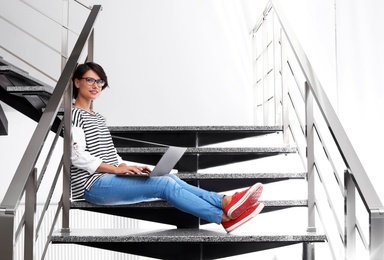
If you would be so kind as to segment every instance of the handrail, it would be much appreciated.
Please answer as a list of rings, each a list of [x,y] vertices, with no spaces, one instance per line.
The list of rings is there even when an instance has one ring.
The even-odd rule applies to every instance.
[[[314,72],[313,68],[292,29],[288,26],[288,20],[282,15],[283,11],[276,0],[272,0],[271,2],[284,31],[295,55],[308,82],[314,97],[319,105],[329,128],[333,135],[338,145],[340,150],[344,156],[344,160],[356,179],[356,183],[367,207],[372,210],[380,210],[384,215],[384,208],[373,186],[360,161],[341,123],[318,78]]]
[[[328,158],[328,149],[322,140],[322,134],[313,113],[312,103],[316,104],[324,124],[324,128],[330,136],[346,169],[344,175],[344,185],[340,176],[332,176],[332,180],[337,182],[338,191],[344,199],[344,222],[337,224],[339,236],[345,248],[345,258],[355,257],[356,233],[360,234],[363,244],[367,245],[371,260],[376,259],[381,259],[384,254],[384,239],[382,235],[384,231],[384,207],[360,161],[344,129],[308,59],[303,49],[284,15],[282,8],[277,0],[270,0],[263,13],[251,32],[255,36],[262,27],[266,28],[267,15],[273,14],[272,19],[277,21],[279,25],[279,39],[273,39],[274,43],[278,40],[281,48],[281,69],[280,73],[281,79],[281,86],[276,86],[276,77],[274,87],[283,93],[281,104],[283,115],[282,124],[290,124],[285,127],[284,136],[290,131],[299,147],[286,110],[287,100],[291,104],[300,126],[302,135],[306,142],[306,154],[301,156],[307,157],[306,166],[308,170],[308,231],[317,230],[314,226],[315,222],[313,210],[316,206],[321,219],[323,214],[320,210],[314,189],[315,181],[315,170],[322,183],[322,174],[318,166],[322,163],[315,158],[313,141],[315,132],[324,152]],[[356,214],[356,207],[355,188],[369,216],[369,241],[363,236]],[[300,95],[304,104],[305,116],[305,123],[300,119],[299,112],[291,93],[286,86],[286,76],[289,70],[295,82],[293,88],[297,87],[300,91]],[[305,87],[299,85],[295,72],[290,63],[285,50],[289,47],[300,69],[299,73],[304,76]],[[256,62],[263,62],[263,55],[269,55],[265,53],[266,41],[262,39],[263,45],[259,55],[255,53]],[[331,208],[334,219],[336,220],[334,205],[330,201],[326,204]],[[334,171],[336,170],[331,157],[327,159]],[[265,65],[260,79],[266,77]],[[333,245],[330,245],[332,256],[336,258],[334,250],[332,252]],[[268,104],[265,104],[265,108],[259,108],[268,111]],[[258,86],[259,82],[257,77],[256,82],[256,92]],[[327,200],[334,199],[328,194]],[[274,63],[272,70],[277,70]],[[307,255],[308,259],[313,259],[312,256]],[[327,194],[327,187],[323,184]]]
[[[58,50],[27,31],[22,28],[11,21],[0,15],[0,19],[1,19],[8,23],[15,28],[31,38],[47,48],[55,53],[59,54],[62,58],[67,59],[67,54],[62,52],[61,50]],[[80,35],[78,33],[70,29],[67,25],[60,22],[48,14],[42,11],[38,8],[32,4],[24,0],[19,0],[20,2],[42,15],[69,32],[71,32],[76,35]],[[42,70],[21,57],[11,50],[4,47],[5,46],[0,46],[0,48],[8,53],[28,66],[32,68],[38,72],[54,82],[57,82],[56,78],[48,74]],[[73,0],[78,4],[90,10],[92,9],[92,5],[88,5],[79,0]],[[67,43],[64,44],[67,45]]]
[[[49,101],[33,134],[19,165],[0,206],[0,226],[1,232],[0,236],[2,243],[0,243],[0,253],[4,259],[12,259],[13,252],[14,236],[13,228],[16,211],[25,193],[27,186],[31,187],[31,176],[35,176],[35,169],[38,158],[43,148],[46,139],[61,106],[64,95],[69,92],[68,90],[71,85],[71,76],[79,61],[81,54],[86,46],[88,39],[92,35],[95,22],[101,9],[101,5],[95,5],[92,9],[69,58],[65,66]],[[70,111],[64,111],[64,118],[65,130],[70,127]],[[71,98],[67,98],[65,106],[67,108],[71,106]],[[31,218],[26,216],[25,222],[27,223]],[[64,176],[67,169],[64,168]],[[94,55],[90,53],[90,58]]]
[[[59,79],[45,110],[44,111],[31,139],[21,160],[21,164],[19,165],[1,204],[0,208],[4,208],[14,211],[17,207],[25,189],[29,174],[33,169],[48,134],[58,111],[59,111],[63,95],[68,87],[73,70],[77,67],[78,61],[89,36],[92,31],[93,25],[101,6],[97,5],[92,10],[79,37],[70,57]]]
[[[41,10],[30,3],[24,0],[18,0],[21,2],[34,10],[50,20],[59,25],[62,26],[69,31],[70,31],[73,33],[77,34],[77,33],[71,30],[71,29],[64,25],[60,22],[59,22],[54,18],[42,11]],[[79,0],[75,0],[73,1],[84,7],[90,10],[92,9],[92,6],[90,6],[80,2]]]

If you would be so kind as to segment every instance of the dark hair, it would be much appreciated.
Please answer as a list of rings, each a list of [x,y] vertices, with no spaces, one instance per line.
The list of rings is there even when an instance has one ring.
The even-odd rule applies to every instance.
[[[102,88],[103,91],[107,86],[108,88],[108,83],[107,76],[104,70],[99,64],[92,62],[88,62],[83,64],[78,65],[73,74],[72,78],[73,98],[77,99],[78,92],[78,88],[76,88],[75,83],[75,79],[81,79],[86,72],[90,70],[93,70],[100,78],[101,79],[105,81],[105,85]]]

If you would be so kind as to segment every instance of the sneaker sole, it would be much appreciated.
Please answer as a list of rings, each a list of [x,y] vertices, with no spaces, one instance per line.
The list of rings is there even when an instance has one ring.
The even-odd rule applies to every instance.
[[[238,218],[241,214],[249,208],[257,203],[259,198],[260,197],[263,190],[263,188],[262,184],[258,183],[254,185],[253,185],[241,199],[232,206],[230,210],[228,210],[227,215],[229,218],[234,219]]]
[[[254,212],[253,212],[248,216],[235,224],[230,227],[225,229],[228,233],[234,230],[240,226],[247,222],[251,219],[256,216],[263,210],[265,204],[261,203],[259,205]]]

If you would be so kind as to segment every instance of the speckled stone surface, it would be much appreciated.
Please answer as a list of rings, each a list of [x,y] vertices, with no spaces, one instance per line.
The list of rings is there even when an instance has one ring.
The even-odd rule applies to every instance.
[[[227,131],[282,131],[282,126],[109,126],[110,131],[134,132],[143,131],[166,131],[173,132],[181,131],[198,132]]]
[[[12,65],[9,65],[5,66],[0,66],[0,71],[8,71],[12,73],[20,75],[23,77],[33,81],[37,83],[40,86],[21,86],[7,87],[7,91],[12,91],[16,92],[25,91],[44,91],[50,93],[52,93],[54,88],[50,86],[47,85],[41,81],[33,77],[26,72]],[[42,89],[39,87],[43,87],[44,90],[40,90]],[[1,59],[4,63],[5,61]]]
[[[306,177],[306,173],[302,172],[303,173],[180,173],[176,174],[180,178],[186,180],[211,180],[218,179],[216,180],[225,179],[303,179]]]
[[[222,232],[200,229],[175,229],[151,231],[142,230],[120,229],[71,229],[69,233],[63,233],[57,230],[52,237],[52,242],[57,243],[107,242],[121,242],[125,243],[132,242],[138,243],[151,242],[165,242],[170,243],[174,242],[181,243],[210,243],[247,242],[322,242],[326,240],[326,236],[313,233],[306,233],[294,235],[234,235],[226,233],[224,230]]]
[[[187,149],[186,154],[213,154],[222,153],[228,155],[234,154],[257,153],[295,153],[298,149],[295,147],[257,147],[253,148],[243,147],[191,147]],[[117,149],[118,153],[164,153],[167,148],[157,147],[121,147]]]
[[[55,89],[49,86],[45,85],[43,86],[9,86],[5,89],[9,92],[46,92],[51,94],[53,91]]]
[[[156,200],[152,201],[144,202],[134,204],[122,205],[104,205],[102,206],[93,204],[86,201],[75,201],[71,202],[71,208],[81,209],[98,208],[102,207],[103,208],[173,208],[173,206],[162,200]],[[298,207],[307,206],[307,200],[259,200],[264,203],[266,207]]]

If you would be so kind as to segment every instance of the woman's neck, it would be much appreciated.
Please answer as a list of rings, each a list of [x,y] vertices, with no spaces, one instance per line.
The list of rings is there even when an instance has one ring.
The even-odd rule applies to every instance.
[[[76,99],[75,103],[74,104],[75,106],[84,110],[88,112],[93,113],[93,111],[91,109],[91,100],[90,102],[86,102],[81,100]]]

